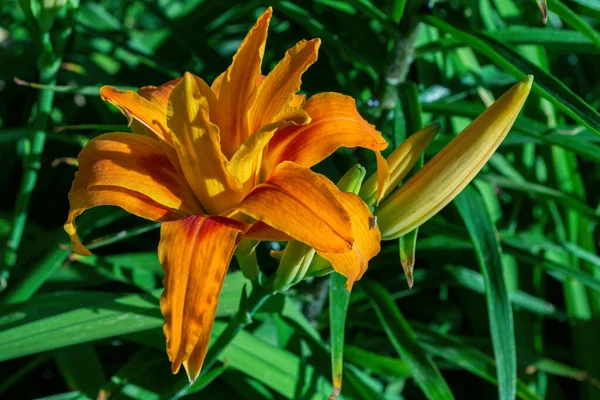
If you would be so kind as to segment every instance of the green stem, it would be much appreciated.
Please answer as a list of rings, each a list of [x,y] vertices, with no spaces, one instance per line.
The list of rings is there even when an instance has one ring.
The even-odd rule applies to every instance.
[[[20,245],[28,215],[28,209],[32,193],[37,182],[38,173],[41,165],[40,159],[45,145],[46,137],[45,127],[46,127],[48,116],[51,111],[54,97],[54,92],[47,90],[41,90],[38,95],[36,111],[36,117],[33,124],[33,129],[26,139],[26,152],[24,158],[24,163],[21,182],[17,195],[12,228],[6,245],[4,257],[2,259],[2,277],[8,278],[8,270],[16,264],[17,258],[17,251]],[[45,82],[51,85],[55,83],[54,77],[47,74],[40,73],[40,80],[47,79]]]
[[[214,364],[217,360],[220,354],[242,329],[252,322],[252,317],[268,299],[275,293],[269,289],[270,285],[261,286],[259,283],[253,283],[253,288],[250,295],[246,300],[246,304],[241,306],[231,320],[226,328],[209,349],[205,358],[201,375],[205,374]]]
[[[0,290],[4,289],[11,269],[17,264],[17,253],[20,246],[28,215],[28,210],[32,193],[35,188],[41,164],[41,158],[45,145],[48,119],[53,107],[54,91],[49,89],[41,89],[38,93],[38,99],[31,113],[34,117],[31,130],[25,140],[25,150],[22,177],[15,204],[13,224],[5,248],[4,253],[0,260]],[[34,27],[37,34],[37,42],[39,50],[37,63],[39,71],[39,83],[49,88],[53,87],[56,82],[56,76],[60,66],[66,41],[70,35],[72,19],[68,17],[68,21],[64,26],[59,25],[60,35],[58,35],[57,43],[53,45],[49,26],[44,30]]]
[[[238,311],[231,319],[229,323],[213,344],[209,348],[204,360],[201,374],[194,384],[188,386],[187,382],[182,385],[178,384],[173,392],[163,394],[160,399],[176,399],[185,395],[189,392],[193,392],[195,386],[202,382],[202,378],[208,373],[217,361],[222,352],[245,327],[251,323],[254,315],[271,296],[275,293],[272,288],[272,281],[269,280],[261,284],[260,279],[263,276],[259,275],[258,279],[252,282],[252,290],[248,298],[245,297],[245,287],[243,290],[242,297]]]

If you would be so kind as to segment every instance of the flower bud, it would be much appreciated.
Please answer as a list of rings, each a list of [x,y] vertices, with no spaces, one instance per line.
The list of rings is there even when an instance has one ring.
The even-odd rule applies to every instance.
[[[255,280],[258,276],[260,271],[255,250],[259,242],[246,239],[242,239],[238,245],[234,253],[239,266],[245,278],[251,280]]]
[[[390,172],[390,176],[383,193],[383,198],[390,194],[410,171],[419,159],[420,155],[430,143],[440,130],[440,125],[436,123],[427,126],[408,138],[390,154],[387,160]],[[360,191],[360,196],[370,208],[376,201],[378,185],[378,177],[376,172],[365,182]]]
[[[337,186],[341,191],[348,192],[356,194],[360,191],[362,183],[366,175],[366,169],[359,164],[356,164],[344,174],[340,180],[338,181]],[[375,175],[375,181],[377,178]]]
[[[434,157],[399,189],[392,193],[375,212],[383,239],[388,240],[400,237],[418,227],[438,212],[458,195],[480,170],[505,138],[520,112],[531,89],[533,78],[531,74],[514,86],[487,109]]]
[[[303,279],[315,254],[315,250],[303,243],[295,240],[289,242],[284,251],[278,268],[276,272],[276,276],[273,284],[273,288],[278,291],[283,291],[296,284]]]

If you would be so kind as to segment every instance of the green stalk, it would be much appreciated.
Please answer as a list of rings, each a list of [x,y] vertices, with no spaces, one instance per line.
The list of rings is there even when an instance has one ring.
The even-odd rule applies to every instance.
[[[65,46],[72,29],[73,14],[78,5],[77,0],[57,11],[44,9],[34,16],[32,10],[23,2],[24,11],[28,17],[37,40],[38,52],[37,64],[39,71],[39,82],[49,89],[39,89],[37,102],[32,111],[32,128],[25,140],[25,150],[22,177],[15,204],[13,223],[8,238],[3,255],[0,259],[0,280],[2,284],[0,288],[4,288],[11,269],[16,265],[17,257],[28,215],[28,210],[32,193],[36,185],[46,139],[48,118],[52,110],[54,97],[54,91],[50,89],[55,85],[57,73],[61,64]],[[55,22],[56,30],[51,29]],[[55,43],[51,40],[56,37]]]
[[[208,350],[204,362],[202,375],[212,368],[221,353],[240,331],[252,322],[252,317],[274,293],[270,288],[270,285],[261,286],[260,284],[254,283],[250,296],[245,300],[245,304],[241,304],[238,310],[231,320],[226,328]],[[244,301],[244,294],[241,301]]]
[[[217,361],[222,352],[245,327],[251,323],[254,315],[271,296],[275,293],[272,288],[272,280],[269,280],[264,283],[260,283],[262,275],[258,275],[258,279],[252,282],[252,289],[250,294],[247,298],[245,285],[242,291],[242,295],[239,308],[226,327],[210,347],[205,357],[201,373],[197,381],[190,386],[186,379],[185,382],[179,382],[169,391],[161,395],[161,399],[177,399],[184,396],[190,392],[194,392],[197,385],[202,384],[204,376],[209,372]]]

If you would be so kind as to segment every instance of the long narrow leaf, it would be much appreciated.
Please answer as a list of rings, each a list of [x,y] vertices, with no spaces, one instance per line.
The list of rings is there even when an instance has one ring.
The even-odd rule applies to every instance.
[[[434,362],[430,359],[419,345],[415,334],[395,303],[392,297],[385,287],[380,284],[370,280],[361,280],[361,286],[367,293],[376,312],[378,318],[391,343],[402,358],[411,368],[412,375],[416,382],[428,399],[435,400],[441,400],[454,399],[452,392]]]
[[[515,398],[517,375],[516,364],[517,360],[513,316],[503,271],[501,250],[491,218],[479,193],[473,187],[468,187],[456,198],[455,203],[470,235],[486,284],[486,293],[490,328],[496,361],[499,396],[500,400],[510,400]]]

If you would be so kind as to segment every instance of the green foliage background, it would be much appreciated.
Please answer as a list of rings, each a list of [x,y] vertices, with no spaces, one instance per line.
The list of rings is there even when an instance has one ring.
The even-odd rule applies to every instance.
[[[533,92],[509,136],[471,186],[455,202],[421,228],[417,239],[415,285],[409,291],[400,263],[398,242],[387,242],[350,298],[345,330],[343,399],[493,398],[550,399],[599,399],[600,263],[597,250],[599,211],[600,105],[600,2],[593,0],[549,0],[550,17],[545,27],[535,0],[439,0],[434,4],[416,0],[215,1],[211,0],[82,1],[74,19],[46,125],[37,132],[46,138],[28,213],[19,212],[17,197],[22,177],[32,159],[35,120],[45,91],[17,84],[12,78],[42,83],[36,33],[15,0],[0,2],[0,237],[5,244],[15,220],[27,220],[14,267],[8,247],[4,247],[0,299],[0,398],[53,398],[159,399],[176,397],[266,399],[325,399],[331,394],[330,311],[334,325],[344,317],[339,277],[331,277],[332,297],[328,297],[328,277],[309,280],[271,299],[222,354],[220,362],[190,387],[182,373],[172,377],[164,348],[158,304],[162,273],[156,254],[159,227],[113,208],[94,209],[81,218],[84,236],[96,255],[88,258],[71,256],[63,226],[68,210],[67,195],[75,169],[71,162],[87,140],[105,131],[127,130],[121,113],[99,100],[98,88],[105,84],[126,87],[154,86],[190,71],[210,81],[227,67],[235,50],[259,14],[270,4],[275,9],[262,70],[269,70],[299,39],[322,37],[320,59],[303,78],[303,92],[337,91],[354,97],[363,116],[379,127],[394,148],[423,122],[441,122],[443,130],[427,150],[425,160],[434,154],[510,85],[527,74],[536,75]],[[238,308],[244,280],[233,262],[221,296],[214,338]],[[345,148],[315,168],[335,180],[358,161],[372,173],[375,161],[370,153]],[[267,254],[278,244],[262,243],[258,252],[264,272],[271,273],[277,265]],[[336,358],[341,348],[338,325],[334,327]]]

